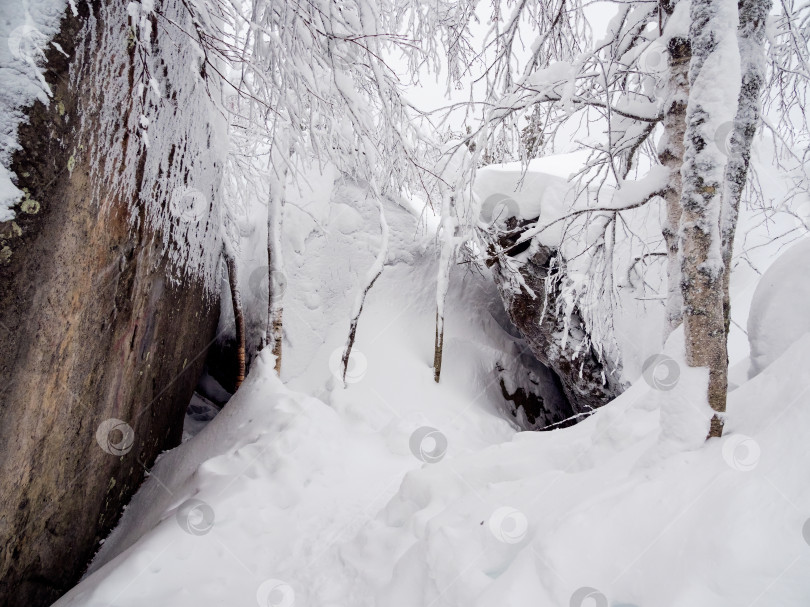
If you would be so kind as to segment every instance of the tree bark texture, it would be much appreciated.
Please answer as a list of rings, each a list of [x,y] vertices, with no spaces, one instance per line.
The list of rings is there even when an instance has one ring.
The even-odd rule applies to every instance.
[[[771,0],[739,0],[738,7],[740,21],[737,35],[741,58],[742,78],[737,110],[730,141],[728,146],[729,158],[726,166],[724,200],[721,216],[722,253],[725,270],[723,280],[723,304],[725,329],[728,334],[731,319],[730,282],[733,248],[740,202],[747,178],[750,161],[752,143],[760,118],[760,94],[765,76],[764,42],[766,21],[772,5]]]
[[[245,378],[246,369],[245,350],[245,324],[241,296],[241,292],[239,287],[236,260],[233,255],[225,252],[224,255],[227,268],[234,315],[236,344],[237,348],[237,372],[235,382],[235,390],[239,390],[238,389]]]
[[[686,125],[686,110],[689,93],[688,71],[691,54],[690,42],[686,39],[675,37],[669,40],[668,49],[669,79],[668,91],[662,124],[664,131],[664,137],[659,149],[659,162],[670,170],[670,176],[663,196],[665,203],[665,218],[662,231],[667,249],[667,274],[668,286],[666,304],[666,337],[682,322],[683,299],[681,294],[678,232],[682,212],[681,203],[682,184],[681,173],[684,151],[684,137]]]
[[[692,55],[689,72],[690,97],[687,109],[684,162],[682,170],[683,184],[681,203],[683,209],[680,226],[681,284],[683,302],[686,360],[690,367],[704,367],[708,369],[708,403],[715,412],[709,431],[709,436],[721,436],[723,424],[722,415],[726,407],[727,375],[726,337],[723,312],[723,266],[720,253],[720,210],[722,199],[724,159],[714,142],[713,126],[717,121],[712,109],[704,100],[705,91],[714,84],[702,74],[707,61],[717,49],[719,32],[715,19],[720,5],[716,0],[692,0],[690,8],[690,32]]]

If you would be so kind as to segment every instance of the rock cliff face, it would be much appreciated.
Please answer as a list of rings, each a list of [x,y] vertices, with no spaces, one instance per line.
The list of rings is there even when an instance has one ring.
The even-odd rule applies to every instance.
[[[77,17],[67,11],[55,40],[64,52],[48,49],[46,77],[53,95],[48,107],[38,102],[28,111],[29,121],[19,131],[20,148],[11,164],[25,198],[17,205],[15,219],[0,225],[0,487],[0,605],[48,605],[75,583],[159,453],[180,443],[184,415],[216,328],[219,302],[194,275],[178,272],[167,251],[166,236],[145,219],[143,201],[121,198],[120,189],[93,182],[92,155],[75,153],[89,148],[94,130],[77,127],[104,95],[88,96],[88,81],[71,65],[81,45],[91,55],[100,43],[85,35],[91,19],[100,32],[105,19],[103,2],[80,3]],[[138,145],[122,116],[120,145]],[[122,43],[120,62],[134,61],[134,54]],[[121,33],[127,28],[124,2],[118,12]]]
[[[535,358],[552,373],[564,396],[564,402],[541,399],[533,407],[527,403],[523,407],[533,417],[530,421],[541,420],[545,424],[555,423],[570,416],[586,413],[607,403],[622,392],[618,366],[612,361],[598,355],[588,338],[588,329],[576,305],[571,313],[558,312],[557,300],[559,293],[553,285],[560,281],[549,280],[559,264],[553,270],[551,260],[559,253],[553,249],[535,242],[511,248],[511,254],[528,256],[516,267],[507,268],[497,257],[490,258],[491,267],[507,313],[511,321],[519,330]],[[512,219],[510,237],[501,236],[499,244],[503,250],[510,249],[520,236],[514,229],[516,225]],[[519,271],[522,283],[534,293],[534,298],[524,287],[516,288],[510,272]]]

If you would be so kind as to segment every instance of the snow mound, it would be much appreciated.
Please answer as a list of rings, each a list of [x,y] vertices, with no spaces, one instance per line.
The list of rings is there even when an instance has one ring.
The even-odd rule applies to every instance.
[[[793,246],[779,257],[761,278],[754,293],[748,319],[748,334],[751,352],[751,362],[749,376],[754,377],[783,354],[788,347],[810,330],[810,274],[806,272],[807,262],[810,257],[810,239],[806,239]]]
[[[481,220],[488,224],[514,217],[522,219],[540,219],[543,224],[549,224],[563,216],[570,210],[572,187],[568,179],[582,164],[585,158],[582,153],[572,153],[533,159],[527,167],[517,162],[486,166],[478,170],[475,181],[474,191],[479,200]],[[544,244],[557,246],[562,236],[562,225],[544,231],[542,238]]]
[[[805,448],[810,412],[804,404],[810,336],[804,335],[769,368],[731,394],[726,437],[703,444],[701,434],[684,441],[681,433],[706,412],[690,410],[696,382],[687,369],[669,366],[663,384],[652,374],[578,426],[548,433],[501,434],[500,440],[481,441],[487,421],[472,410],[469,424],[459,427],[426,419],[388,393],[405,414],[376,429],[351,411],[287,389],[273,376],[271,356],[262,355],[240,391],[217,418],[196,437],[161,458],[98,557],[93,573],[56,604],[62,606],[207,605],[421,607],[576,605],[644,606],[727,607],[750,604],[800,606],[810,599],[810,582],[799,562],[808,558],[810,489],[806,481],[810,452]],[[390,406],[381,399],[363,399],[366,420]],[[429,395],[430,375],[413,379]]]

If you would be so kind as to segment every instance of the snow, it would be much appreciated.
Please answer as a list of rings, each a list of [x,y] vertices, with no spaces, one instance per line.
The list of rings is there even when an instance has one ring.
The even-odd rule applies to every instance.
[[[776,360],[797,340],[810,330],[810,278],[806,271],[808,257],[810,256],[810,240],[804,239],[783,253],[763,275],[754,293],[748,318],[748,335],[751,352],[751,364],[749,374],[754,377]]]
[[[548,225],[568,213],[572,204],[570,177],[581,167],[587,157],[586,153],[577,152],[535,159],[530,162],[527,168],[518,162],[486,166],[478,170],[473,190],[480,201],[480,216],[486,223],[499,218],[505,219],[511,216],[526,219],[540,218],[542,224]],[[553,228],[543,231],[541,240],[554,246],[561,240],[564,226],[559,223]]]
[[[195,436],[219,413],[220,409],[216,404],[199,394],[195,392],[188,407],[184,424],[183,440],[184,442]],[[211,379],[210,381],[216,381]]]
[[[806,479],[810,411],[804,405],[810,337],[803,333],[771,365],[730,393],[725,438],[705,443],[704,370],[687,368],[681,358],[683,334],[678,330],[623,395],[576,426],[551,432],[518,432],[499,412],[500,391],[493,374],[495,362],[515,366],[513,339],[486,310],[497,301],[493,285],[478,274],[453,271],[448,288],[444,363],[441,384],[434,383],[430,367],[436,306],[437,243],[411,210],[384,200],[390,233],[386,268],[367,296],[354,350],[360,357],[344,390],[337,365],[357,289],[380,249],[379,208],[362,187],[330,176],[291,196],[284,241],[289,287],[285,297],[285,359],[280,382],[268,351],[258,357],[239,392],[201,432],[160,458],[81,583],[58,602],[58,606],[213,605],[407,607],[577,605],[704,607],[805,604],[810,594],[805,568],[810,492]]]
[[[668,182],[669,172],[667,168],[660,165],[654,165],[645,176],[638,180],[627,180],[622,183],[620,188],[617,189],[612,200],[611,208],[621,208],[638,204],[648,199],[657,192],[662,192],[665,188]]]

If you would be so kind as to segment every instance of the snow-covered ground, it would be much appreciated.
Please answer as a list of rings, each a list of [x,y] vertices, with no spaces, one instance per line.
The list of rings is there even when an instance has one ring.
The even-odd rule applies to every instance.
[[[699,607],[798,606],[810,604],[810,527],[809,436],[810,335],[798,331],[780,342],[781,354],[749,381],[747,351],[742,354],[724,438],[703,443],[706,411],[697,409],[706,378],[678,361],[680,331],[626,393],[577,426],[551,432],[520,432],[499,409],[503,401],[494,371],[496,362],[518,356],[518,345],[487,311],[497,299],[493,285],[474,271],[456,270],[449,294],[442,383],[434,384],[432,371],[437,253],[433,237],[415,212],[390,202],[385,206],[392,241],[385,270],[369,295],[360,322],[346,389],[338,379],[337,365],[360,280],[374,260],[379,242],[376,204],[354,186],[333,187],[328,177],[296,195],[286,210],[285,348],[281,381],[275,376],[269,351],[254,361],[249,377],[221,413],[194,437],[160,458],[82,582],[56,604],[61,606],[234,605],[273,607],[529,607]],[[794,266],[791,280],[779,280],[786,298],[800,292],[801,271]],[[762,332],[778,321],[762,312]],[[647,344],[640,358],[655,354]]]

